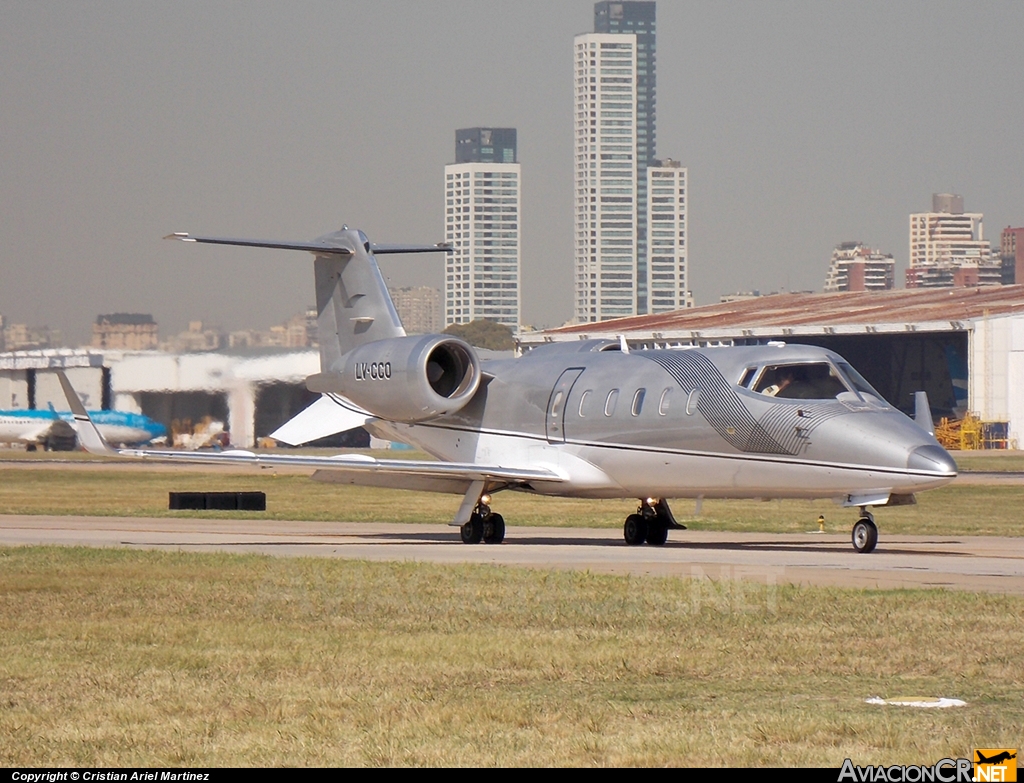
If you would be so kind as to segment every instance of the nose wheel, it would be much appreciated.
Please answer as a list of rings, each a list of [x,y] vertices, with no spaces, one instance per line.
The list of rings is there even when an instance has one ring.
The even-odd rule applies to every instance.
[[[878,531],[870,512],[862,511],[863,515],[854,525],[852,531],[852,543],[855,550],[860,553],[870,553],[875,549],[878,538]]]

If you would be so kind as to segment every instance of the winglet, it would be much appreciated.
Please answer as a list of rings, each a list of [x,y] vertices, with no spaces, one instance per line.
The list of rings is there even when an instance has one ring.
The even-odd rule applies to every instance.
[[[117,456],[117,452],[108,445],[90,418],[77,393],[72,386],[64,372],[57,370],[57,374],[75,421],[78,425],[78,436],[83,446],[89,453],[110,456]]]

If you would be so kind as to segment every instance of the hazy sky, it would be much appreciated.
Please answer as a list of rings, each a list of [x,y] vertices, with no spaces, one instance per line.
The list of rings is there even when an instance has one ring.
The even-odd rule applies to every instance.
[[[523,175],[523,319],[537,325],[558,325],[572,314],[572,38],[593,28],[593,2],[380,2],[57,2],[0,0],[0,312],[10,321],[60,327],[70,341],[85,339],[96,313],[151,312],[166,336],[198,318],[230,328],[269,327],[313,302],[311,259],[307,254],[187,245],[160,240],[171,231],[306,240],[348,224],[379,242],[431,242],[443,239],[443,166],[454,159],[454,129],[476,125],[517,127]],[[896,255],[900,279],[907,260],[908,213],[929,210],[933,191],[962,193],[968,210],[985,213],[986,237],[997,243],[1002,227],[1024,224],[1024,2],[660,2],[657,10],[657,154],[680,159],[690,171],[691,282],[699,305],[740,289],[821,289],[833,245],[854,238]],[[382,259],[389,283],[441,285],[443,261],[438,255]]]

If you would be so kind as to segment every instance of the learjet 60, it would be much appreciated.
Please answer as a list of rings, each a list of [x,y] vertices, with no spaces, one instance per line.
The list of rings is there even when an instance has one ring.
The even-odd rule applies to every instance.
[[[504,519],[490,507],[497,492],[511,490],[561,497],[638,499],[637,512],[626,517],[623,536],[628,545],[664,545],[670,529],[681,529],[667,503],[674,498],[810,498],[827,498],[861,511],[851,533],[856,551],[872,552],[878,535],[871,508],[913,502],[913,493],[947,485],[956,475],[956,463],[934,438],[926,402],[914,421],[894,408],[840,355],[819,347],[773,343],[763,346],[630,350],[623,338],[545,344],[517,358],[483,360],[469,343],[451,335],[406,336],[374,257],[381,254],[450,251],[450,247],[374,245],[362,232],[345,228],[308,243],[170,235],[181,241],[309,251],[313,254],[321,370],[307,379],[307,388],[323,396],[272,435],[292,446],[360,426],[378,437],[413,444],[437,461],[374,459],[360,454],[323,457],[231,451],[208,453],[110,448],[95,429],[66,378],[61,378],[87,450],[109,455],[168,461],[308,466],[319,481],[459,494],[463,499],[453,521],[465,543],[501,543],[505,534]]]

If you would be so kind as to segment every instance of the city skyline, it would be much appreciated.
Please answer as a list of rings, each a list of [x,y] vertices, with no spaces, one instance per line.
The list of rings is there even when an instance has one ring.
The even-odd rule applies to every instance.
[[[572,67],[568,42],[594,22],[594,2],[477,5],[460,2],[305,5],[293,8],[257,3],[238,9],[181,2],[156,7],[122,2],[27,4],[5,2],[5,24],[0,33],[0,132],[5,140],[0,149],[0,311],[9,322],[62,328],[69,343],[83,342],[97,313],[149,312],[173,334],[193,320],[214,319],[229,328],[278,324],[306,306],[313,279],[305,260],[273,252],[210,248],[199,254],[158,238],[175,231],[306,240],[348,223],[380,242],[438,241],[437,171],[451,159],[451,130],[485,124],[516,128],[530,196],[523,203],[522,321],[533,325],[556,326],[571,317],[573,292]],[[818,289],[823,265],[837,242],[859,236],[896,255],[898,280],[907,266],[907,220],[932,192],[963,193],[988,222],[991,236],[1024,222],[1024,152],[1017,140],[1024,113],[1016,82],[1024,61],[1015,37],[1024,18],[1020,5],[906,4],[693,6],[663,2],[658,9],[658,152],[682,160],[699,197],[688,217],[692,239],[691,288],[699,305],[736,290]],[[381,263],[389,285],[442,287],[443,267],[436,259],[394,259]],[[972,85],[957,102],[956,113],[928,96],[938,74]]]

